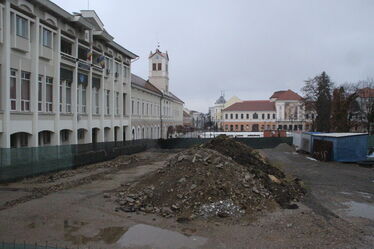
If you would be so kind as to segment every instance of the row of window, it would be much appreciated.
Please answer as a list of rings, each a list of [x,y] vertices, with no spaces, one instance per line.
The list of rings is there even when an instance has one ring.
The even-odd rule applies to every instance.
[[[29,37],[29,21],[25,18],[19,15],[16,15],[16,34],[21,37],[28,39]],[[93,64],[100,66],[107,69],[107,74],[110,74],[113,70],[113,65],[111,59],[95,52],[94,51],[92,60]],[[52,48],[53,38],[53,33],[48,29],[42,26],[40,34],[40,41],[43,46],[50,48]],[[73,43],[72,43],[66,39],[61,39],[61,52],[69,55],[73,55]],[[89,50],[90,49],[80,46],[78,48],[78,58],[84,60],[91,60]],[[122,74],[122,68],[120,63],[115,62],[114,69],[115,69],[114,74],[117,78]],[[130,77],[130,71],[129,67],[125,66],[123,67],[124,77],[126,78]],[[159,63],[159,70],[161,70],[161,63]]]
[[[146,103],[139,100],[138,99],[135,104],[135,101],[136,100],[132,100],[131,107],[131,111],[132,115],[154,116],[158,116],[159,114],[159,105],[151,103]]]
[[[15,69],[11,69],[10,78],[10,106],[12,111],[15,111],[30,112],[30,72],[21,71],[21,82],[18,81],[18,71]],[[38,80],[38,112],[53,112],[53,78],[48,76],[39,75]],[[72,113],[72,83],[68,80],[60,80],[60,88],[59,109],[61,113]],[[87,84],[81,83],[77,87],[77,112],[83,114],[87,113]],[[100,87],[98,84],[94,84],[92,90],[92,114],[100,114],[100,105],[99,92]],[[105,100],[104,104],[105,114],[107,115],[111,114],[110,105],[110,97],[111,95],[110,90],[104,90]],[[120,93],[116,91],[114,94],[114,114],[119,116]],[[123,98],[123,112],[125,115],[125,108],[126,96],[124,93]]]
[[[16,15],[15,19],[16,25],[15,24],[16,31],[16,35],[26,39],[30,38],[29,37],[29,21],[25,18],[19,15]],[[42,27],[41,29],[40,36],[40,41],[43,46],[47,47],[52,48],[52,32],[46,28]],[[12,13],[11,19],[13,19],[13,15]]]
[[[270,130],[274,130],[276,129],[276,125],[265,125],[253,124],[252,126],[248,125],[225,125],[225,131],[249,131],[256,132],[266,130],[264,129]],[[281,130],[302,130],[304,126],[300,125],[293,125],[289,124],[291,125],[278,125],[278,129]],[[309,127],[309,125],[307,125],[307,130]]]
[[[155,71],[162,71],[162,63],[153,63],[152,66],[152,70]],[[166,64],[165,67],[165,71],[168,72],[168,64]]]
[[[226,112],[225,117],[226,120],[231,119],[236,119],[234,120],[243,119],[250,119],[250,114],[248,114],[244,115],[243,113],[239,115],[240,114],[227,114]],[[272,119],[276,119],[276,114],[272,114],[268,113],[269,114],[262,114],[261,117],[263,120],[266,119],[271,119],[272,116]],[[252,119],[259,119],[259,115],[257,113],[253,113],[255,114],[252,114]]]

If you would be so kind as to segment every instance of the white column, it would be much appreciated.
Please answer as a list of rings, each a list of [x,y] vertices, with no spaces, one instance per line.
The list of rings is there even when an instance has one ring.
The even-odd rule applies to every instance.
[[[35,17],[34,29],[33,27],[34,32],[30,31],[31,49],[31,59],[32,61],[30,85],[30,97],[32,116],[33,116],[32,121],[32,135],[30,143],[30,147],[38,147],[38,89],[39,83],[38,85],[39,65],[39,55],[40,41],[39,37],[40,29],[39,17]]]
[[[121,64],[121,74],[119,77],[120,90],[119,93],[119,109],[120,121],[120,125],[119,134],[117,134],[118,140],[118,141],[122,141],[124,140],[123,131],[124,133],[123,120],[124,117],[123,112],[123,103],[124,85],[123,87],[124,79],[124,67],[122,63]]]
[[[131,79],[131,62],[129,65],[129,69],[128,73],[129,75],[127,79],[126,80],[125,93],[126,91],[126,105],[125,103],[126,110],[125,114],[127,115],[124,117],[128,119],[128,126],[126,130],[126,140],[132,140],[132,112],[131,114],[132,108],[132,98]]]
[[[97,142],[104,142],[104,125],[105,111],[106,113],[104,102],[105,104],[104,87],[104,72],[103,74],[100,81],[99,97],[100,113],[100,128],[97,137]]]
[[[71,85],[71,110],[73,115],[72,116],[72,128],[73,126],[72,133],[71,144],[78,144],[78,140],[77,123],[77,95],[78,75],[78,63],[76,63],[75,66],[73,73],[73,81]],[[75,45],[75,55],[78,56],[79,41],[77,37],[75,40],[76,47]]]
[[[3,132],[0,143],[0,147],[6,148],[10,148],[10,115],[10,40],[11,42],[10,35],[11,35],[10,30],[10,2],[5,0],[4,19],[3,41],[2,54],[3,54],[2,59],[1,79],[2,85],[1,99],[2,101],[1,105],[3,110],[3,121],[2,119]]]
[[[114,74],[112,79],[110,89],[111,89],[110,96],[110,101],[109,108],[111,112],[110,115],[111,123],[111,127],[109,136],[109,140],[110,142],[114,141],[114,126],[115,108],[115,81],[117,78],[117,85],[120,81],[120,75],[116,78]],[[115,60],[113,57],[112,67],[113,69],[117,68],[115,66]]]
[[[60,130],[59,126],[60,118],[60,93],[60,80],[60,72],[61,56],[60,52],[61,36],[61,30],[62,29],[58,28],[54,41],[54,57],[53,55],[54,63],[54,69],[53,92],[53,101],[54,123],[54,132],[55,134],[52,138],[52,145],[59,145],[61,144],[60,139]]]
[[[85,137],[85,142],[88,143],[92,143],[92,103],[93,103],[92,98],[92,70],[91,67],[88,76],[88,83],[86,91],[86,96],[87,100],[86,109],[88,113],[88,125],[87,129],[88,131]]]

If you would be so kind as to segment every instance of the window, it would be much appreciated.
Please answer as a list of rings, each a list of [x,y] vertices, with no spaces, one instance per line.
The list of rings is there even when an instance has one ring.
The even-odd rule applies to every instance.
[[[31,73],[22,71],[21,74],[21,111],[30,111],[30,74]]]
[[[82,89],[81,94],[82,98],[81,111],[82,113],[86,113],[87,111],[87,103],[86,105],[87,99],[86,97],[87,93],[87,85],[82,85]]]
[[[42,42],[43,46],[50,48],[52,48],[52,32],[44,28],[43,27],[42,36]]]
[[[225,119],[228,119],[228,114],[225,114]]]
[[[230,119],[233,119],[233,114],[230,114]]]
[[[124,67],[124,77],[127,79],[130,75],[130,71],[129,67],[125,66]]]
[[[42,112],[40,111],[42,111],[43,104],[42,106],[43,88],[43,77],[44,76],[40,75],[38,77],[38,111]]]
[[[258,114],[256,113],[253,114],[253,119],[258,119]]]
[[[19,133],[20,143],[20,147],[27,147],[28,145],[28,134],[26,133]]]
[[[166,64],[166,72],[168,72],[168,64]]]
[[[64,81],[60,81],[60,93],[59,97],[60,107],[60,112],[64,111],[63,110],[63,90],[62,92]]]
[[[121,74],[121,67],[119,63],[115,62],[115,77],[119,77]]]
[[[138,100],[137,102],[137,113],[139,116],[140,112],[140,104]]]
[[[67,130],[62,130],[61,133],[61,141],[63,142],[67,142],[69,139],[69,131]],[[79,130],[78,133],[79,135]]]
[[[16,85],[17,79],[17,70],[13,69],[11,69],[10,80],[10,100],[11,110],[16,110],[17,108],[17,83]]]
[[[244,119],[244,114],[241,114],[241,119]]]
[[[265,119],[265,114],[262,114],[262,119]]]
[[[305,114],[305,118],[308,119],[309,119],[309,115],[307,114]]]
[[[85,132],[84,129],[79,129],[78,132],[78,139],[80,140],[84,139]]]
[[[106,98],[105,105],[105,110],[106,110],[105,114],[108,115],[110,114],[110,90],[105,90],[105,100]]]
[[[46,107],[45,111],[48,112],[52,112],[53,106],[53,78],[51,77],[46,77]]]
[[[132,110],[132,114],[134,114],[134,101],[132,99],[132,106],[131,104]]]
[[[246,119],[249,119],[249,114],[246,114]]]
[[[93,87],[92,90],[92,96],[93,94],[92,98],[93,104],[92,106],[93,110],[93,114],[99,114],[99,88],[97,87]]]
[[[119,92],[116,92],[116,110],[115,111],[116,115],[119,115]]]
[[[276,119],[276,114],[273,114],[273,119]]]
[[[162,64],[160,63],[158,63],[158,71],[161,71],[162,69]]]
[[[267,119],[270,119],[270,114],[267,114]]]
[[[28,20],[20,16],[16,15],[16,33],[17,35],[26,39],[28,39]]]
[[[142,113],[140,114],[144,115],[145,114],[144,109],[144,103],[142,103]]]
[[[61,39],[61,52],[66,53],[64,54],[72,55],[72,43],[64,39]]]
[[[67,82],[66,83],[66,90],[65,88],[66,96],[65,94],[66,98],[66,103],[65,110],[67,113],[71,113],[72,109],[71,111],[71,83]]]
[[[88,49],[87,49],[83,47],[79,46],[78,49],[78,58],[84,61],[88,60]]]
[[[156,63],[153,63],[152,66],[152,70],[155,71],[157,70],[156,65]]]
[[[235,114],[235,118],[238,119],[238,114]]]

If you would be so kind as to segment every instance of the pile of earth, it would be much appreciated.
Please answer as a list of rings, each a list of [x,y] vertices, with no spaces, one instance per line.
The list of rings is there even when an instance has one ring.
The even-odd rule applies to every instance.
[[[287,179],[285,174],[279,169],[271,165],[263,155],[258,151],[236,140],[230,138],[222,134],[199,147],[212,149],[219,152],[224,155],[232,158],[236,162],[247,167],[251,173],[255,175],[258,180],[270,191],[279,205],[284,208],[298,208],[295,204],[290,204],[293,200],[298,199],[305,194],[305,189],[302,187],[299,179]],[[278,180],[273,180],[275,176]],[[283,147],[289,145],[282,145]]]
[[[286,180],[284,174],[279,170],[270,166],[260,154],[241,143],[236,144],[235,140],[225,138],[216,138],[209,143],[179,153],[170,159],[165,167],[144,177],[139,181],[120,189],[116,194],[116,201],[120,206],[116,209],[128,212],[137,212],[154,213],[166,217],[177,216],[179,221],[189,220],[195,217],[228,217],[238,217],[244,214],[250,214],[273,207],[278,203],[283,207],[289,207],[291,201],[298,201],[303,192],[301,186],[298,192],[293,185],[299,185],[295,182]],[[220,143],[214,142],[221,139],[231,143],[235,141],[235,146],[228,149],[237,149],[241,157],[227,156],[219,152]],[[250,162],[239,163],[245,156]],[[247,156],[243,151],[247,151]]]

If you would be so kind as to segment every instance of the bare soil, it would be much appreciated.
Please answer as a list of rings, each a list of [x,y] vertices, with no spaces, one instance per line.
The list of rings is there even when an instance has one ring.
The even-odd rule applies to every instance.
[[[0,241],[16,241],[23,245],[24,240],[27,244],[39,244],[57,245],[61,247],[80,248],[168,248],[157,246],[159,241],[176,242],[175,248],[308,248],[373,248],[374,240],[374,218],[367,218],[352,214],[350,206],[345,203],[353,201],[373,206],[374,202],[373,186],[374,182],[374,169],[362,168],[352,164],[325,163],[308,160],[306,156],[293,152],[274,149],[262,150],[272,164],[284,172],[287,178],[293,179],[292,175],[302,180],[308,190],[305,197],[298,203],[299,209],[290,209],[276,208],[270,211],[266,209],[258,211],[249,219],[239,219],[238,223],[226,218],[217,218],[219,222],[214,220],[194,219],[186,223],[178,223],[175,218],[165,218],[156,214],[139,212],[128,213],[118,210],[117,195],[120,190],[141,182],[151,174],[158,174],[179,151],[149,151],[134,155],[135,160],[125,166],[108,166],[129,162],[128,158],[119,159],[86,167],[63,173],[52,174],[17,182],[0,185]],[[166,233],[168,237],[153,238],[151,235],[142,237],[140,232],[136,240],[139,244],[134,247],[119,243],[128,236],[128,232],[138,224],[143,224],[174,233]],[[193,243],[178,244],[175,235],[183,236],[184,243],[187,239],[206,238],[206,243],[195,247]],[[43,188],[42,194],[26,200],[21,198],[35,195],[34,188]],[[6,203],[18,199],[11,205]],[[90,180],[81,179],[92,176]],[[55,189],[49,192],[44,189]]]

